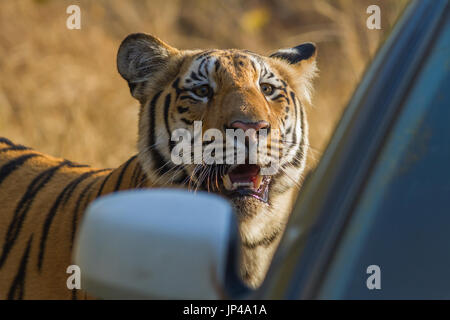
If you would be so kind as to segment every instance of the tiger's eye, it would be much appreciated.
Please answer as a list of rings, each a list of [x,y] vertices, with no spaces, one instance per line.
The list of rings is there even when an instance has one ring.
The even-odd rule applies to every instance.
[[[197,87],[196,87],[192,89],[192,92],[199,97],[209,97],[211,94],[211,89],[209,85],[202,85]]]
[[[263,94],[268,96],[272,94],[274,90],[274,88],[271,84],[265,83],[261,83],[260,86],[263,93]]]

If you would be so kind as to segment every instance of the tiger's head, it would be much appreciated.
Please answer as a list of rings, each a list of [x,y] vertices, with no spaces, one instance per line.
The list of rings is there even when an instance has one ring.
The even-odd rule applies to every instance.
[[[139,160],[153,186],[180,187],[216,192],[230,199],[237,211],[240,219],[248,219],[260,214],[262,208],[270,209],[274,199],[279,195],[298,184],[305,164],[308,145],[307,126],[303,104],[310,99],[311,80],[316,74],[316,47],[309,42],[292,48],[280,50],[267,57],[245,50],[178,50],[156,38],[145,34],[131,34],[121,44],[117,58],[118,71],[128,83],[131,93],[141,104],[139,124]],[[234,139],[229,148],[225,148],[225,141],[230,130],[241,130],[245,135],[244,140]],[[181,152],[184,162],[174,161],[174,154],[179,154],[178,141],[185,139],[192,148]],[[250,145],[255,142],[257,159],[250,163]],[[240,146],[244,151],[244,161],[238,162],[237,154]],[[205,152],[216,157],[214,161],[207,163],[204,158]],[[176,131],[190,133],[182,138],[173,139]],[[230,153],[235,155],[233,164],[225,160]],[[274,166],[277,170],[264,174],[263,170]]]

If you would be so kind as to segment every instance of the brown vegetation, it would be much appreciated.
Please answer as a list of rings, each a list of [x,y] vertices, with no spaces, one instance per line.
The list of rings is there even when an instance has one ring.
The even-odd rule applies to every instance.
[[[137,120],[138,104],[129,94],[128,87],[116,71],[115,58],[119,44],[126,35],[133,32],[151,33],[178,48],[245,48],[265,55],[279,48],[293,46],[308,41],[316,42],[319,49],[318,61],[320,76],[315,83],[314,107],[309,107],[312,146],[316,159],[320,155],[355,86],[359,81],[366,65],[373,57],[379,44],[385,37],[407,1],[403,0],[268,0],[256,1],[234,0],[162,0],[140,1],[106,0],[86,1],[17,0],[0,2],[0,135],[50,154],[97,166],[116,166],[136,152]],[[81,30],[66,29],[66,7],[71,4],[79,4],[82,17]],[[382,30],[370,30],[366,28],[367,8],[371,3],[381,6]]]

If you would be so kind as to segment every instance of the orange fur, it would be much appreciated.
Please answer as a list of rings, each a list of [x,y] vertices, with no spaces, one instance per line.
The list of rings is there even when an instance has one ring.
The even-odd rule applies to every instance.
[[[178,128],[193,129],[192,121],[203,121],[203,131],[213,128],[223,131],[235,121],[253,122],[264,121],[280,132],[274,138],[268,138],[269,144],[275,145],[282,156],[283,171],[273,177],[268,204],[248,197],[229,199],[236,210],[242,242],[241,273],[247,285],[255,287],[261,283],[285,226],[302,177],[308,148],[308,134],[303,102],[309,100],[311,80],[315,73],[315,48],[312,44],[278,52],[274,57],[265,57],[241,50],[180,51],[151,36],[139,34],[127,37],[120,47],[117,61],[119,72],[128,82],[132,95],[141,102],[139,121],[139,153],[116,169],[98,169],[77,165],[66,160],[49,156],[0,138],[0,299],[58,299],[85,298],[85,293],[67,290],[67,268],[71,263],[71,254],[75,232],[89,203],[101,195],[126,189],[163,186],[189,188],[193,179],[195,187],[223,194],[223,187],[219,186],[217,171],[214,182],[211,168],[202,165],[205,186],[201,185],[194,169],[199,168],[194,165],[175,166],[170,160],[170,132]],[[190,85],[202,76],[211,93],[207,98],[194,95],[196,87]],[[261,87],[263,82],[271,83],[273,94],[263,93]]]

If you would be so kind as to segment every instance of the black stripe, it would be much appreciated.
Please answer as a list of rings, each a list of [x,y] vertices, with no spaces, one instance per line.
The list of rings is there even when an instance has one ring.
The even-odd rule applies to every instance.
[[[180,78],[176,78],[172,85],[172,88],[174,88],[176,92],[176,96],[175,100],[179,100],[178,99],[180,95],[181,94],[189,90],[185,89],[186,88],[179,88],[179,86]],[[159,96],[161,92],[160,91],[157,95]]]
[[[15,151],[30,150],[30,148],[20,145],[17,145],[13,146],[0,149],[0,152]]]
[[[304,138],[303,139],[304,135],[303,133],[301,137],[300,145],[297,151],[294,159],[291,163],[294,167],[298,167],[300,165],[301,161],[305,156],[306,158],[305,149],[306,142]],[[305,124],[304,126],[305,117],[303,108],[300,108],[300,113],[302,122],[301,131],[302,129],[302,133],[304,129],[305,131]]]
[[[220,66],[220,63],[218,59],[215,61],[215,72],[217,72]]]
[[[31,235],[28,241],[27,246],[22,256],[18,271],[13,281],[8,294],[8,300],[17,299],[23,299],[24,295],[25,280],[26,270],[27,265],[31,246],[33,237],[33,235]]]
[[[16,158],[3,165],[0,169],[0,184],[14,171],[21,167],[24,163],[26,161],[31,158],[33,158],[41,155],[33,153],[31,154],[27,154]]]
[[[269,246],[280,234],[281,230],[277,229],[273,232],[273,233],[266,237],[257,241],[252,242],[248,242],[244,241],[242,243],[243,246],[250,249],[254,249],[259,246]]]
[[[297,150],[293,160],[290,162],[286,163],[281,167],[285,168],[289,166],[294,166],[292,167],[298,168],[301,163],[301,159],[304,159],[306,156],[305,150],[306,146],[306,141],[304,138],[304,133],[300,137],[299,146]],[[300,111],[301,131],[305,130],[305,124],[306,118],[304,113],[304,109],[300,106]],[[273,182],[278,180],[282,178],[285,174],[283,171],[279,171],[271,180],[269,187],[270,189]],[[277,194],[281,194],[285,192],[290,189],[287,185],[283,188],[279,188],[277,191]],[[296,105],[295,95],[291,94],[292,99],[294,102]],[[273,192],[269,193],[269,202],[271,201],[271,197]],[[293,146],[298,144],[294,144]],[[295,129],[294,132],[295,135]],[[297,112],[297,107],[296,110]]]
[[[134,91],[138,84],[137,83],[133,83],[130,81],[128,81],[129,88],[130,90],[130,94],[133,95],[133,91]]]
[[[167,94],[166,99],[165,97],[164,116],[164,120],[168,136],[169,140],[168,141],[169,150],[171,151],[175,145],[175,142],[171,140],[171,133],[169,123],[169,112],[171,101],[171,94]]]
[[[81,207],[81,203],[84,198],[89,190],[91,190],[92,186],[102,177],[97,177],[87,185],[81,192],[76,202],[76,205],[73,214],[72,220],[72,224],[71,241],[70,240],[71,246],[71,251],[73,247],[73,243],[77,227],[77,221],[79,208]]]
[[[40,243],[40,248],[38,258],[38,262],[37,267],[40,272],[43,263],[43,259],[45,251],[47,238],[52,222],[58,211],[58,209],[62,202],[68,192],[72,192],[76,187],[80,183],[87,178],[97,173],[109,169],[104,169],[100,170],[94,170],[83,174],[78,177],[67,184],[65,188],[61,191],[53,205],[49,211],[44,222]]]
[[[122,183],[123,178],[124,174],[126,171],[128,167],[131,163],[132,161],[136,159],[137,155],[131,157],[124,165],[120,173],[115,186],[114,191],[118,191]]]
[[[156,126],[155,128],[156,123],[155,119],[156,115],[156,107],[157,101],[162,92],[161,91],[155,95],[150,104],[149,121],[150,127],[149,142],[150,146],[154,146],[156,142],[155,139],[155,132]],[[160,152],[154,147],[152,147],[151,150],[153,165],[154,170],[156,171],[160,168],[163,167],[160,173],[162,175],[166,173],[166,172],[172,168],[171,164],[164,166],[166,162],[164,158]]]
[[[298,107],[296,97],[294,92],[292,91],[290,94],[292,101],[293,101],[295,114],[294,120],[293,137],[293,143],[297,144],[297,132],[296,132],[298,117]]]
[[[170,162],[166,166],[166,160],[160,152],[154,147],[152,147],[150,152],[152,156],[152,165],[154,170],[161,176],[165,174],[174,167]],[[156,123],[155,119],[156,115],[156,107],[157,101],[163,91],[159,91],[153,98],[150,104],[149,121],[150,130],[149,137],[149,146],[154,146],[156,142],[155,139],[155,133]],[[173,145],[175,142],[170,140],[170,133],[169,136],[169,145],[172,141]],[[186,174],[185,169],[183,169],[183,174]],[[166,104],[168,99],[166,98]],[[145,178],[145,175],[142,176]]]
[[[198,68],[198,71],[199,75],[205,78],[207,77],[202,73],[201,69],[203,65],[204,65],[207,60],[208,59],[203,59]]]
[[[66,205],[69,200],[70,199],[72,194],[75,190],[78,185],[78,183],[75,183],[78,179],[78,178],[73,181],[74,183],[69,189],[68,190],[62,200],[62,204],[65,205]],[[100,170],[96,170],[84,173],[80,176],[78,177],[80,178],[83,176],[89,176],[93,174],[103,172],[111,169],[98,169]],[[81,179],[80,181],[84,180],[85,179]]]
[[[101,195],[104,188],[107,182],[111,176],[113,174],[114,170],[110,170],[112,171],[107,175],[102,183],[96,196],[97,199],[100,195]]]
[[[281,98],[287,98],[282,94],[277,95],[276,97],[272,98],[273,101],[277,100]]]
[[[184,123],[188,125],[192,125],[194,123],[192,122],[194,121],[190,120],[184,118],[179,119],[184,122]]]
[[[145,172],[142,172],[142,174],[140,178],[140,180],[138,184],[138,185],[142,185],[145,181],[147,178],[147,176]]]
[[[189,109],[189,107],[186,107],[178,106],[177,109],[180,114],[183,113],[187,112]],[[183,98],[182,96],[181,99]]]
[[[66,161],[67,163],[70,167],[79,168],[86,168],[91,166],[83,164],[78,164],[66,159],[64,159],[65,163]]]
[[[190,77],[195,80],[198,81],[202,80],[197,76],[197,74],[193,72],[192,72],[191,73]]]
[[[254,62],[251,58],[250,61],[252,67],[255,74],[257,74],[257,70]]]
[[[206,60],[207,63],[204,65],[204,70],[207,76],[208,78],[209,76],[209,72],[208,67],[207,69],[210,59],[210,57],[207,57]]]
[[[4,137],[0,137],[0,143],[2,143],[6,144],[10,146],[14,146],[14,142],[13,144],[12,141]]]
[[[19,202],[15,210],[12,221],[9,225],[8,230],[6,234],[1,256],[0,257],[0,269],[4,265],[9,253],[16,241],[29,210],[36,196],[50,180],[58,169],[67,164],[69,164],[64,161],[57,165],[39,174],[28,186],[25,193]]]
[[[287,102],[287,104],[290,104],[289,100],[289,96],[287,94],[288,93],[287,90],[287,84],[284,80],[276,79],[279,80],[282,82],[282,86],[276,88],[284,92],[286,95],[285,98]]]
[[[198,54],[198,55],[195,59],[195,61],[197,61],[206,56],[212,53],[218,51],[214,49],[212,50],[208,50],[204,52]]]
[[[269,56],[272,58],[277,58],[285,60],[291,64],[295,64],[302,60],[303,59],[301,55],[299,53],[295,52],[278,52],[271,55]]]
[[[180,100],[185,100],[187,99],[193,101],[194,103],[198,103],[203,101],[198,99],[197,99],[189,95],[184,95],[180,97]]]
[[[140,173],[140,165],[138,160],[136,164],[136,165],[133,171],[132,176],[130,180],[130,188],[136,187],[137,183],[137,178],[139,177]]]
[[[266,66],[265,68],[265,64],[262,69],[263,72],[262,73],[261,77],[264,78],[265,78],[265,77],[268,72]]]
[[[153,98],[150,103],[149,118],[149,125],[150,129],[149,138],[149,143],[152,148],[150,149],[154,150],[153,146],[155,145],[155,124],[156,104],[162,92],[163,91],[159,91]]]
[[[293,132],[293,137],[292,141],[289,142],[287,148],[286,146],[285,154],[289,153],[291,149],[295,147],[297,143],[297,135],[296,131],[297,113],[298,112],[297,108],[297,104],[295,98],[295,94],[291,91],[291,96],[294,104],[295,114],[293,121],[293,125],[286,129],[286,135],[291,133],[292,130]],[[286,122],[284,121],[287,120],[287,114],[285,119],[286,120],[280,119],[283,124],[283,126],[287,126]],[[286,106],[286,110],[289,110],[289,106]]]

